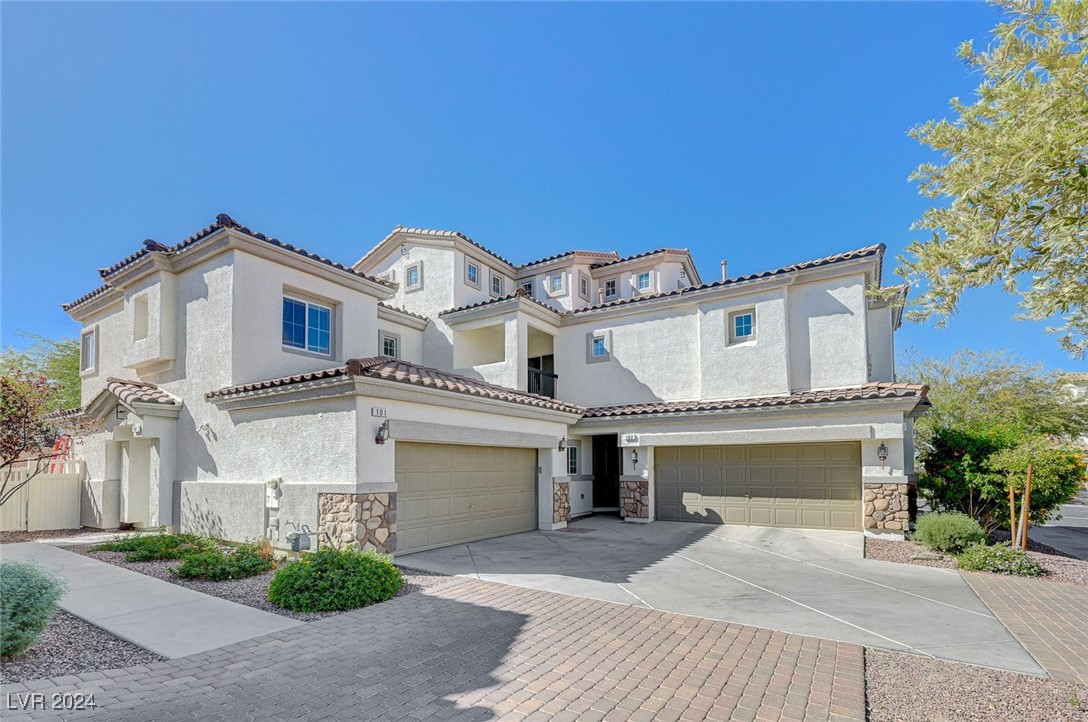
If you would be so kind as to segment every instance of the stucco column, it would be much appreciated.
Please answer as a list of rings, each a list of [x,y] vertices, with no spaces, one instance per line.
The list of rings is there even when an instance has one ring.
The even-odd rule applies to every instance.
[[[554,530],[566,527],[569,516],[569,477],[562,473],[565,469],[563,458],[566,452],[560,452],[554,446],[538,449],[538,529],[543,530]],[[566,514],[562,520],[556,520],[557,503],[557,492],[561,495],[565,486],[567,495]]]
[[[863,530],[866,535],[901,540],[909,530],[916,510],[916,485],[913,471],[913,459],[907,456],[909,445],[903,438],[862,440],[862,502]],[[886,448],[886,458],[881,461],[881,444]]]
[[[149,474],[149,526],[166,526],[177,529],[178,520],[174,518],[173,501],[173,485],[176,475],[176,421],[172,418],[163,418],[147,417],[143,423],[145,436],[153,437],[154,441],[150,443]]]
[[[505,360],[507,367],[507,383],[503,384],[521,391],[528,391],[528,325],[519,313],[514,317],[504,322],[505,342]]]

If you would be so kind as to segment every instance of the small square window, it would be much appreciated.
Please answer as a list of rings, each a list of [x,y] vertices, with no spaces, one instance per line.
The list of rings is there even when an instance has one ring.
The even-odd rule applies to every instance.
[[[736,312],[730,315],[730,320],[729,331],[731,343],[737,343],[754,340],[756,328],[754,311],[748,310],[746,311]]]
[[[617,283],[616,279],[609,279],[605,281],[603,286],[605,298],[614,298],[617,293]]]
[[[560,272],[548,277],[548,288],[550,293],[553,294],[562,293],[564,289],[564,274]]]
[[[651,272],[647,271],[638,273],[636,277],[636,287],[641,293],[651,289],[652,277]]]
[[[607,354],[607,350],[605,340],[603,337],[595,337],[592,341],[592,347],[591,354],[593,358],[604,358]]]
[[[586,359],[587,363],[595,363],[609,361],[612,357],[612,353],[611,330],[591,332],[586,335]]]
[[[382,355],[389,358],[399,358],[399,336],[385,332],[381,332],[381,337]]]
[[[81,340],[80,365],[80,372],[89,372],[94,371],[96,367],[97,339],[97,329],[93,328],[83,333]]]
[[[521,287],[525,292],[526,296],[533,297],[533,282],[531,279],[521,283]]]
[[[568,475],[576,475],[580,472],[578,470],[579,456],[579,447],[575,445],[567,445],[567,471]]]
[[[490,292],[492,296],[502,296],[504,291],[504,279],[500,276],[492,274],[491,279],[491,285]]]
[[[468,284],[477,288],[479,288],[479,268],[478,264],[471,262],[466,262],[466,273],[465,277]]]
[[[418,262],[407,267],[405,274],[405,286],[407,290],[414,290],[422,287],[422,263]]]

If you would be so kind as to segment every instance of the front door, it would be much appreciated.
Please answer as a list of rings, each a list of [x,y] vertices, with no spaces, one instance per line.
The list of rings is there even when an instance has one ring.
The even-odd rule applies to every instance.
[[[621,450],[618,445],[618,436],[614,434],[593,436],[593,508],[602,510],[619,509],[619,484],[621,469]]]

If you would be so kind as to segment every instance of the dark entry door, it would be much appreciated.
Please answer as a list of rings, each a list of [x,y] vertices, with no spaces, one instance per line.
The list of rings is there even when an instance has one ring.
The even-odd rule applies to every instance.
[[[614,434],[593,436],[593,508],[619,508],[619,489],[621,450],[618,446],[618,436]]]

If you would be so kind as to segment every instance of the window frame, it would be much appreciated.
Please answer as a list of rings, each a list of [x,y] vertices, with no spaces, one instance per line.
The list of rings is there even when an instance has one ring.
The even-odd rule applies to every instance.
[[[602,290],[604,290],[604,297],[606,300],[616,298],[618,295],[618,278],[616,277],[602,280]],[[607,291],[610,283],[612,287],[612,292]]]
[[[564,295],[566,292],[566,284],[565,280],[566,274],[563,270],[547,275],[545,287],[549,296],[553,296]],[[554,280],[559,279],[559,289],[554,288]]]
[[[581,462],[580,445],[578,442],[573,442],[567,441],[567,448],[566,470],[568,476],[575,476],[579,475]]]
[[[634,287],[636,291],[641,294],[647,293],[653,291],[653,273],[651,269],[646,271],[639,271],[634,274]],[[640,284],[640,280],[642,276],[646,277],[648,282],[646,287],[642,288]]]
[[[609,329],[602,331],[592,331],[587,333],[586,338],[586,360],[587,364],[606,362],[611,360],[613,354],[611,332]],[[597,356],[593,354],[595,342],[598,339],[602,341],[605,353],[601,356]]]
[[[590,301],[591,287],[591,280],[588,274],[582,271],[578,271],[578,291],[579,295],[583,300]]]
[[[281,348],[285,351],[292,353],[300,353],[325,358],[334,358],[336,349],[336,304],[328,301],[319,301],[285,289],[282,294],[281,301]],[[299,346],[287,343],[283,336],[283,313],[285,300],[300,304],[304,307],[303,340],[303,345]],[[311,308],[323,310],[328,312],[328,351],[323,351],[316,347],[311,347],[310,340],[310,314]]]
[[[401,335],[391,332],[383,330],[379,330],[379,336],[378,355],[388,358],[397,359],[401,359]],[[386,353],[385,345],[386,341],[392,341],[395,349],[395,354],[391,356]]]
[[[147,340],[150,330],[150,292],[144,292],[133,297],[132,301],[133,307],[133,343]]]
[[[92,375],[98,372],[99,358],[98,325],[95,324],[81,331],[80,342],[80,373],[81,377],[85,375]],[[87,339],[91,338],[90,347],[90,354],[87,353]],[[90,365],[86,365],[87,355],[91,356]]]
[[[504,294],[505,286],[505,278],[491,270],[489,282],[489,292],[492,297],[500,297]],[[496,291],[496,280],[498,283],[498,288]]]
[[[534,290],[534,284],[533,279],[529,279],[521,282],[518,287],[525,291],[526,295],[530,297],[534,297],[533,288]]]
[[[424,284],[424,272],[422,259],[406,266],[404,276],[404,288],[406,292],[418,291],[422,289]],[[417,275],[417,279],[415,284],[410,283],[411,274],[414,269]]]
[[[756,309],[753,307],[733,311],[728,314],[728,325],[727,332],[729,345],[735,345],[755,342],[757,337],[757,328]],[[750,317],[749,327],[751,332],[742,336],[737,333],[737,321],[746,316]]]
[[[465,266],[465,283],[470,286],[480,290],[480,284],[481,266],[476,262],[466,259]],[[474,282],[470,276],[470,267],[476,270],[476,278]]]

